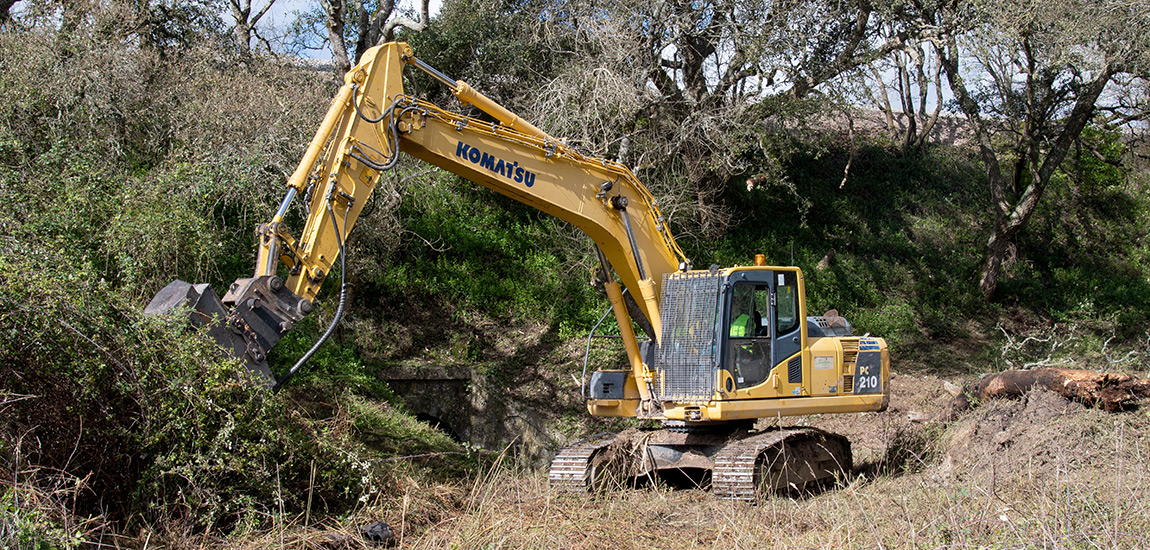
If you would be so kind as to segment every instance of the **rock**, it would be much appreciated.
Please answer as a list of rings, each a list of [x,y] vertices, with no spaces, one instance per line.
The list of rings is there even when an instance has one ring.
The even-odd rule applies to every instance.
[[[395,544],[396,539],[394,534],[388,523],[382,521],[379,521],[360,527],[360,532],[362,536],[366,541],[378,544],[391,545]]]

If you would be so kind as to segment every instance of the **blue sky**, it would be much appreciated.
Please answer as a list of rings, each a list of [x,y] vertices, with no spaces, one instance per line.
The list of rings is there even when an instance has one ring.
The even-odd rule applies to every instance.
[[[259,23],[259,27],[263,29],[284,28],[292,22],[295,13],[305,11],[316,4],[319,0],[276,0],[269,11]],[[418,0],[398,0],[398,9],[406,9],[417,10]],[[429,13],[431,17],[437,15],[444,0],[429,0]],[[325,50],[305,52],[309,56],[316,59],[330,59],[330,51]],[[266,0],[252,0],[253,4],[252,11],[256,12],[266,4]],[[228,11],[226,19],[229,23],[233,22]],[[277,33],[267,33],[273,35]]]

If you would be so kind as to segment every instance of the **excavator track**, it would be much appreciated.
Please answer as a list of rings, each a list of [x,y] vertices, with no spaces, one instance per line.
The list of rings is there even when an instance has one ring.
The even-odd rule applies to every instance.
[[[712,475],[712,493],[721,499],[756,501],[768,492],[801,492],[813,486],[829,482],[850,470],[852,461],[849,442],[846,438],[815,428],[792,428],[769,431],[732,443],[714,455]]]
[[[552,460],[549,471],[549,484],[552,489],[558,492],[586,493],[592,489],[594,482],[594,468],[592,463],[595,453],[610,445],[615,438],[614,434],[600,434],[577,444],[561,449]]]
[[[733,500],[756,501],[770,493],[794,493],[808,491],[831,482],[850,471],[852,460],[849,441],[844,437],[815,428],[802,427],[777,429],[742,437],[694,435],[665,430],[653,432],[630,430],[617,434],[601,434],[560,450],[551,463],[548,482],[555,492],[586,493],[610,486],[611,480],[621,481],[652,473],[659,469],[696,468],[711,469],[711,490],[716,497]]]

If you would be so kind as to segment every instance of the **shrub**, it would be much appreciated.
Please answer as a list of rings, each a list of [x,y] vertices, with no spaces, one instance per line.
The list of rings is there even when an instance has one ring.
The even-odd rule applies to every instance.
[[[341,513],[380,487],[375,460],[401,452],[454,445],[428,427],[418,431],[400,410],[363,401],[334,386],[320,384],[278,396],[264,390],[241,365],[223,358],[214,345],[186,330],[182,318],[144,318],[94,274],[91,266],[73,266],[51,249],[10,239],[0,246],[0,277],[7,283],[0,288],[0,358],[7,367],[0,372],[0,386],[6,394],[27,396],[0,410],[5,466],[12,472],[16,460],[84,480],[87,490],[77,497],[78,513],[176,520],[198,527],[225,527],[245,517],[265,518],[281,504],[288,511],[302,511],[310,492],[322,511]],[[339,415],[311,406],[311,399],[322,400],[349,411]],[[364,429],[373,430],[375,443],[360,441]],[[378,442],[393,436],[406,438],[402,444]],[[392,435],[387,425],[407,426]],[[29,473],[31,485],[45,481]],[[302,398],[315,392],[324,397]]]

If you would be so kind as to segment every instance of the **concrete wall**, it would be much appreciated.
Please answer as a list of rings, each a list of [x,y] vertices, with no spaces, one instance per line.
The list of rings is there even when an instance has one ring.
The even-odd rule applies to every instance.
[[[439,420],[444,431],[473,446],[496,452],[509,449],[511,457],[518,463],[531,468],[546,468],[559,444],[548,428],[548,420],[537,412],[512,401],[499,389],[466,367],[397,367],[383,371],[381,376],[404,402],[411,413]]]

